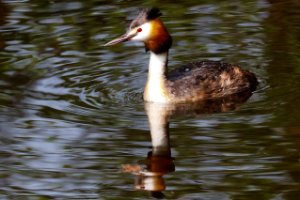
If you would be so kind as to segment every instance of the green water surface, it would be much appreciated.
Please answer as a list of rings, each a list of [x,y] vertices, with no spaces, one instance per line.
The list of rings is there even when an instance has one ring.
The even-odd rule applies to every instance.
[[[216,0],[186,1],[157,1],[45,0],[0,0],[0,199],[38,199],[146,199],[162,197],[169,199],[250,199],[299,199],[300,193],[300,15],[300,0],[244,0],[220,1]],[[207,59],[236,63],[256,74],[260,82],[258,90],[243,104],[228,112],[200,113],[196,116],[178,115],[171,118],[169,126],[171,149],[175,170],[164,175],[165,189],[158,194],[136,189],[134,181],[136,174],[122,172],[122,166],[129,164],[142,164],[151,148],[151,139],[147,115],[144,109],[142,94],[147,74],[148,55],[141,44],[131,43],[108,47],[101,45],[126,32],[126,27],[135,16],[139,7],[159,7],[163,13],[162,18],[173,37],[173,47],[170,52],[170,67],[186,62]]]

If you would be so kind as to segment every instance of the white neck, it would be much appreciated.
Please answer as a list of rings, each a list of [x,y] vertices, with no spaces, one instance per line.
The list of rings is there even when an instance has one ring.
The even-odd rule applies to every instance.
[[[165,52],[160,54],[156,54],[152,52],[150,52],[150,59],[148,73],[148,78],[146,86],[144,93],[144,100],[154,102],[159,102],[163,103],[167,101],[167,98],[164,91],[166,79],[167,68],[168,56],[168,52]]]
[[[156,54],[152,52],[150,52],[149,70],[148,78],[151,77],[156,77],[165,76],[165,75],[167,68],[168,56],[168,52],[163,53],[159,54]]]

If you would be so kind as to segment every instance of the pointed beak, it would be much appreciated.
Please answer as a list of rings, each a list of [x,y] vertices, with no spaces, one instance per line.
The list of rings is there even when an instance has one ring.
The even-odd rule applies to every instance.
[[[133,37],[135,36],[132,34],[127,33],[123,35],[103,45],[104,46],[109,46],[124,42],[128,41],[129,40]]]

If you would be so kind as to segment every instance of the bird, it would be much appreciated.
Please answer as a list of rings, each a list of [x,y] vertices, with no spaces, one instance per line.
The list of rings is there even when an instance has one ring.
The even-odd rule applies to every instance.
[[[125,34],[104,44],[104,46],[109,46],[129,41],[136,41],[144,43],[146,51],[150,52],[150,57],[148,69],[148,75],[143,95],[144,101],[158,103],[180,103],[195,102],[210,99],[222,98],[234,94],[243,94],[248,91],[251,92],[255,91],[258,84],[255,74],[234,64],[230,64],[220,61],[212,61],[208,60],[191,62],[183,65],[178,68],[168,72],[168,58],[169,50],[172,45],[172,38],[160,17],[162,14],[158,8],[155,7],[151,8],[145,8],[141,9],[136,18],[130,24],[128,29]]]

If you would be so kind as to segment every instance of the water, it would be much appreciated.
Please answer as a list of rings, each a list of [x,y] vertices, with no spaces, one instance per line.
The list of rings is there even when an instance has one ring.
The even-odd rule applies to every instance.
[[[88,0],[84,1],[50,1],[6,0],[0,2],[0,158],[0,199],[125,199],[143,199],[164,197],[171,199],[297,199],[300,194],[300,128],[299,124],[300,50],[300,3],[296,0],[200,1],[187,1],[175,3],[145,1],[141,2]],[[101,45],[125,32],[125,27],[136,14],[137,6],[142,7],[159,6],[164,14],[163,19],[174,39],[173,47],[170,53],[170,66],[176,66],[183,62],[205,59],[226,61],[239,64],[257,74],[260,81],[259,89],[245,103],[236,105],[234,110],[223,112],[206,112],[207,105],[196,113],[187,112],[171,116],[169,123],[166,117],[172,112],[172,108],[147,107],[145,112],[142,94],[147,71],[148,56],[140,44],[128,43],[107,48]],[[147,182],[156,181],[159,192],[147,192]],[[165,145],[155,147],[156,142],[165,141]],[[160,136],[155,135],[154,127],[161,132]]]

